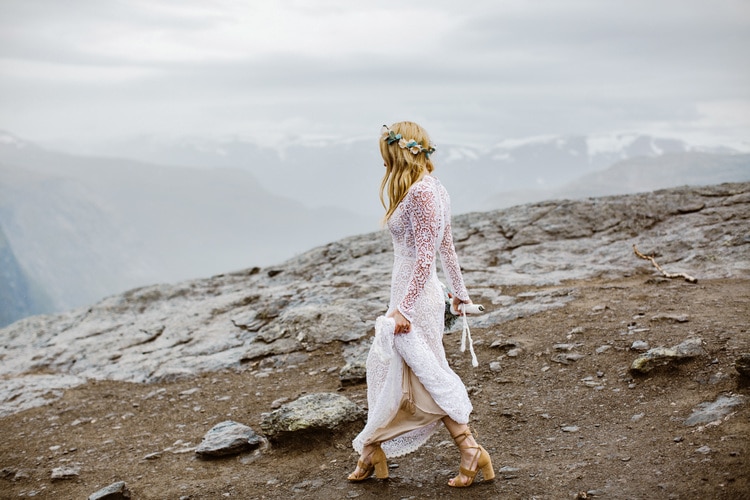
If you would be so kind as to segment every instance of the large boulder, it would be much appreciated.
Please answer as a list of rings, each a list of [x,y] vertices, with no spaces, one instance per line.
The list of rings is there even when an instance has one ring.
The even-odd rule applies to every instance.
[[[363,409],[342,395],[331,393],[317,393],[304,396],[292,402],[283,405],[275,411],[262,414],[261,430],[269,439],[278,440],[296,434],[337,429],[341,426],[364,418],[366,413]]]

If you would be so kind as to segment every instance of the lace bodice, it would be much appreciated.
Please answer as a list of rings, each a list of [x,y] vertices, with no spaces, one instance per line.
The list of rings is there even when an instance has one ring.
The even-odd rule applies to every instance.
[[[450,221],[450,201],[447,191],[435,177],[428,175],[412,186],[388,222],[393,241],[394,255],[413,261],[412,275],[400,274],[394,268],[394,291],[403,290],[405,295],[397,301],[397,308],[411,322],[414,314],[414,307],[424,290],[426,282],[436,270],[436,255],[439,254],[447,281],[453,293],[461,300],[468,301],[469,297],[464,284],[454,246]]]

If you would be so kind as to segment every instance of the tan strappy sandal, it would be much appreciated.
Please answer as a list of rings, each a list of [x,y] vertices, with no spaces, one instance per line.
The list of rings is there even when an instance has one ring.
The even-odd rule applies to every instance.
[[[379,444],[371,455],[371,463],[367,465],[361,458],[357,463],[357,467],[361,470],[360,474],[355,474],[356,471],[351,473],[348,477],[348,481],[357,482],[362,481],[369,478],[374,473],[378,479],[388,479],[388,468],[386,456]]]
[[[481,445],[466,447],[461,447],[460,443],[464,442],[468,437],[472,435],[470,430],[466,429],[464,432],[452,437],[460,450],[472,449],[476,450],[472,463],[476,461],[477,467],[472,470],[467,469],[462,466],[459,466],[460,474],[453,479],[453,483],[448,485],[452,487],[467,487],[473,484],[475,477],[481,468],[484,482],[494,479],[495,475],[490,456],[487,452]],[[461,475],[468,477],[468,480],[464,482],[461,478]]]

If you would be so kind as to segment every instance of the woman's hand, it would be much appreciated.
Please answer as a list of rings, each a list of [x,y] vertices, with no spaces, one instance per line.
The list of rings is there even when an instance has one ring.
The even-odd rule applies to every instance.
[[[460,299],[454,296],[453,296],[452,300],[453,310],[458,311],[460,316],[463,316],[464,314],[461,310],[459,306],[462,304],[467,304],[467,305],[472,303],[470,300],[466,302],[461,301]]]
[[[409,333],[411,329],[411,323],[397,310],[389,316],[395,320],[395,327],[394,334],[404,334]]]

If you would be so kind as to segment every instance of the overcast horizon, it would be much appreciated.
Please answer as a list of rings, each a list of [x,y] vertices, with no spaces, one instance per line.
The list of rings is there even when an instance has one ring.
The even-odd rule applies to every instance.
[[[338,0],[316,2],[166,1],[107,1],[79,0],[70,2],[5,0],[0,6],[0,128],[34,142],[78,147],[143,135],[162,137],[239,137],[274,146],[298,137],[341,138],[375,136],[381,124],[409,118],[425,125],[436,142],[476,144],[543,135],[576,135],[634,132],[681,139],[696,145],[722,145],[750,151],[750,70],[745,53],[750,45],[750,3],[738,0],[627,1],[476,1],[469,7],[443,1],[364,5]]]

